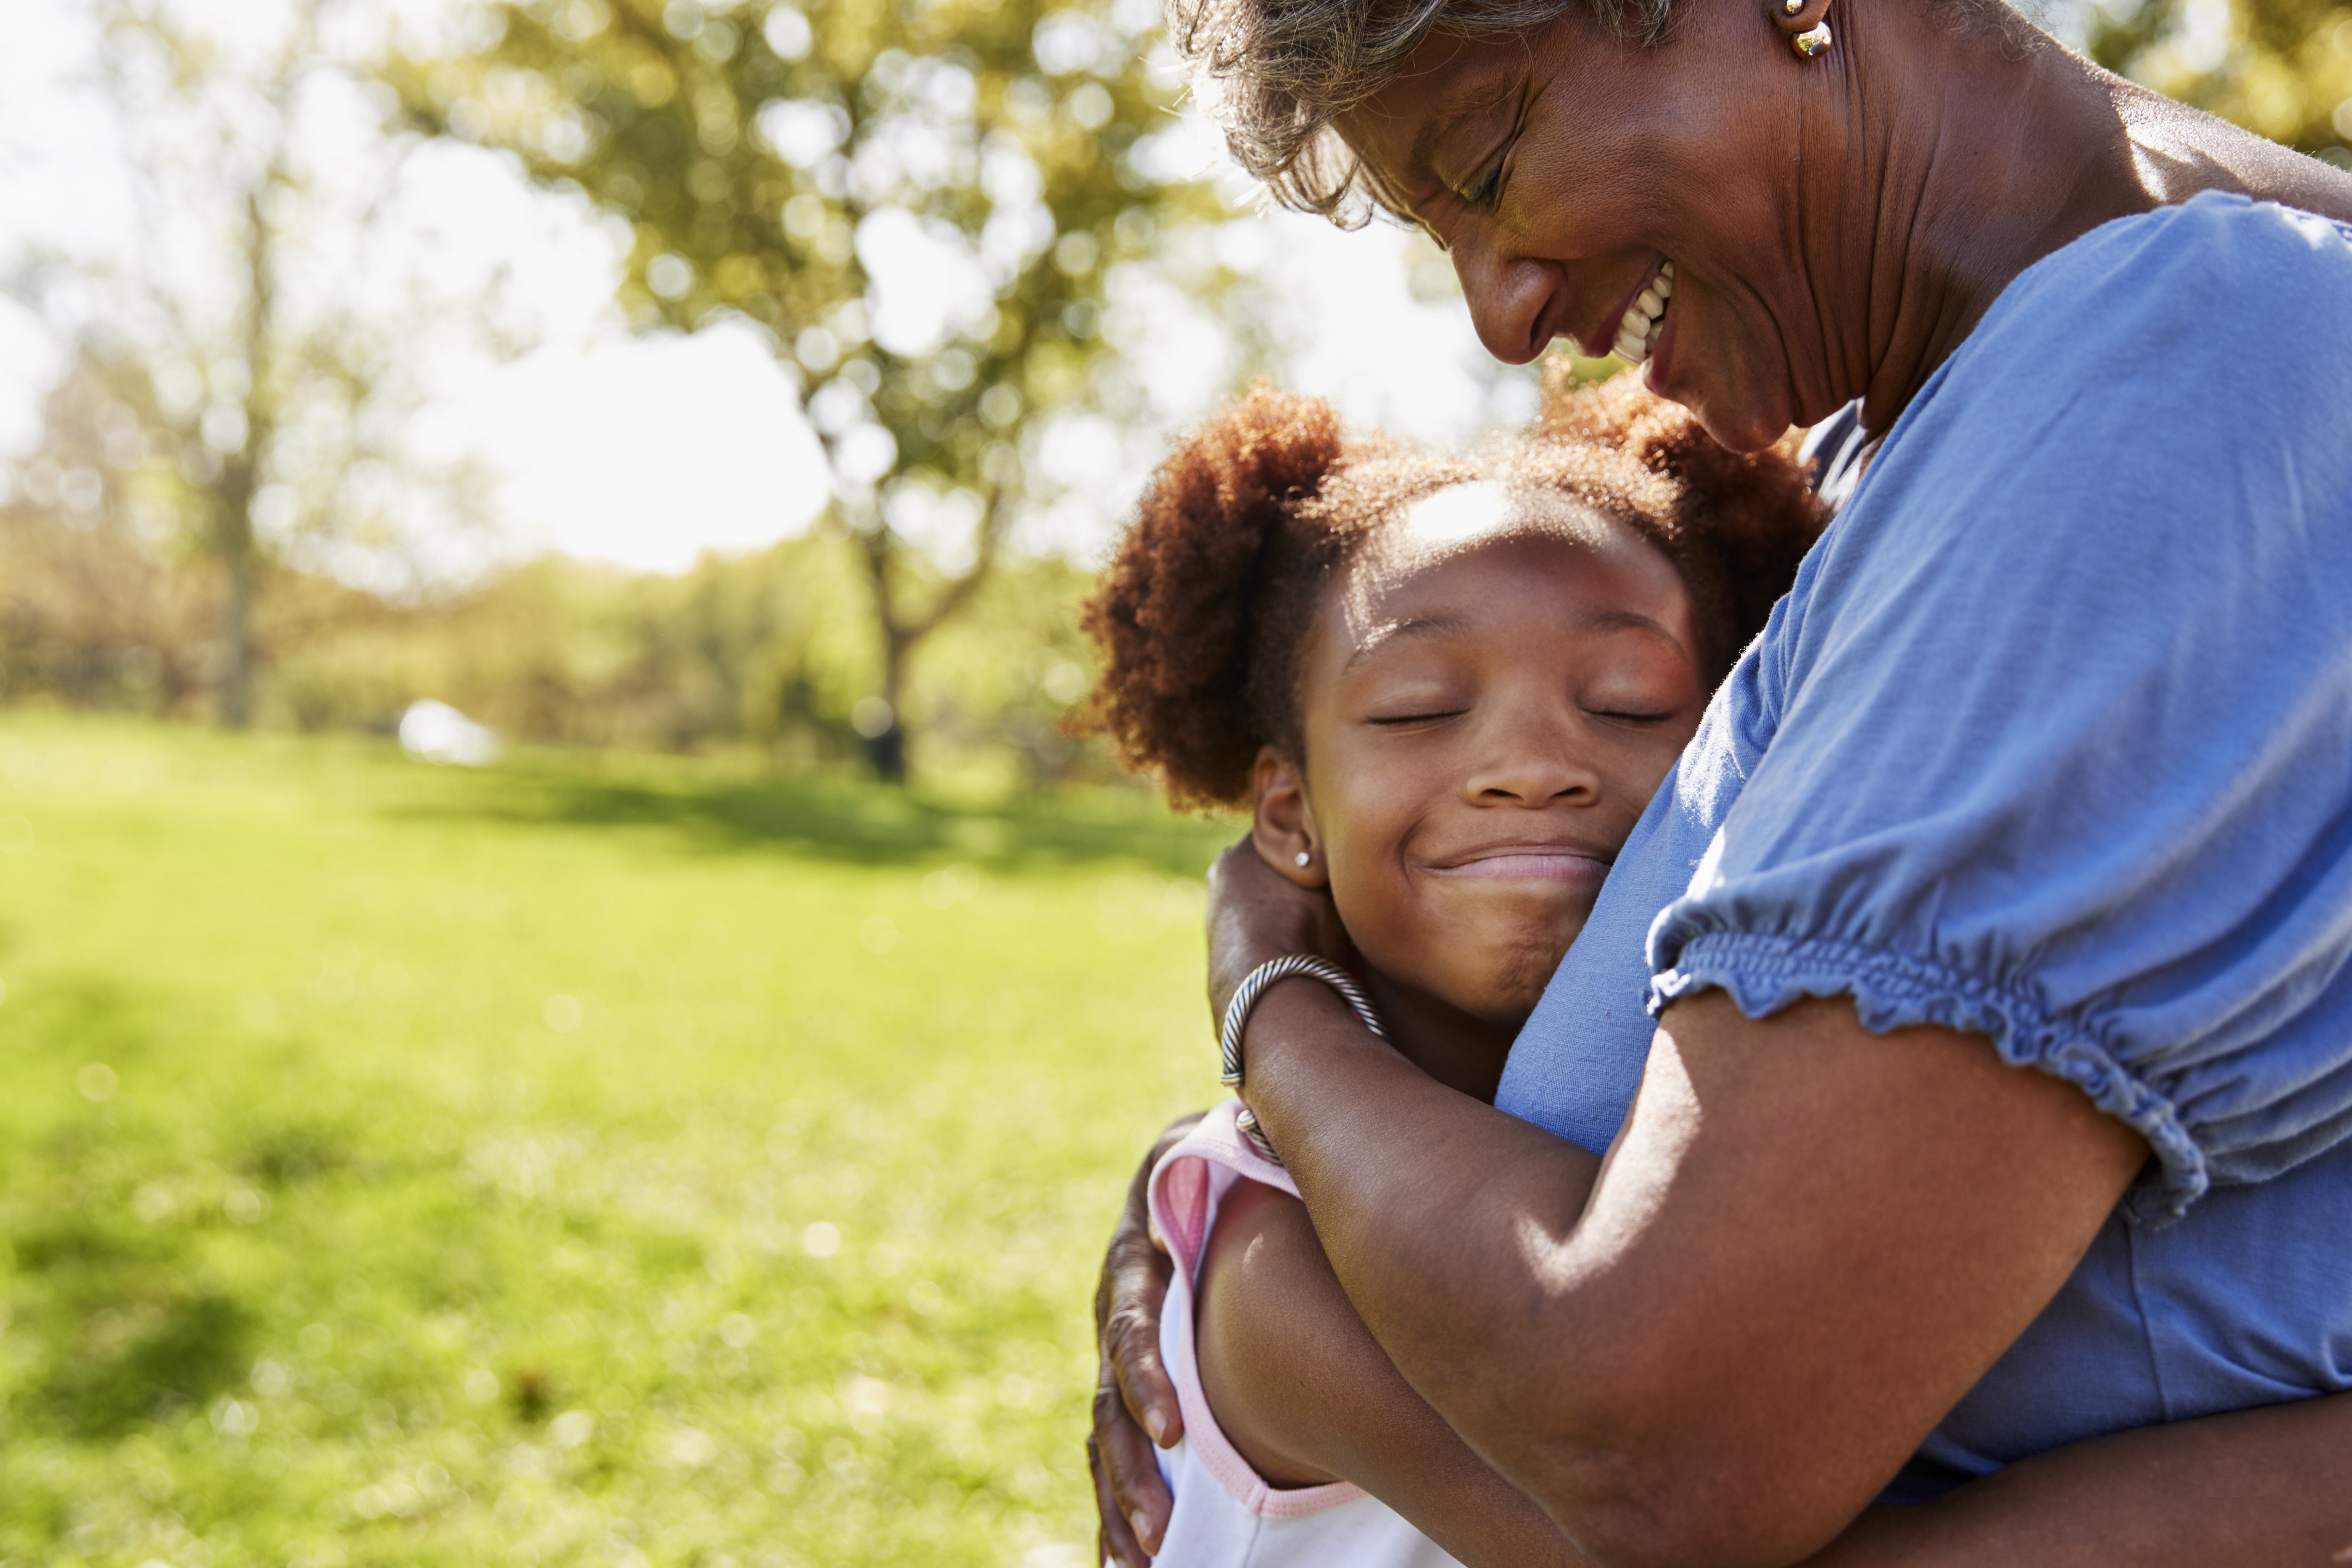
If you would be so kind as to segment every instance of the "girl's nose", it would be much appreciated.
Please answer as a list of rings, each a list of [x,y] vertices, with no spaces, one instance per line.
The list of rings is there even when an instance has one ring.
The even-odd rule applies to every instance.
[[[1598,799],[1599,776],[1556,739],[1548,744],[1530,737],[1504,738],[1465,778],[1465,794],[1470,804],[1487,806],[1517,805],[1536,808],[1566,798]]]

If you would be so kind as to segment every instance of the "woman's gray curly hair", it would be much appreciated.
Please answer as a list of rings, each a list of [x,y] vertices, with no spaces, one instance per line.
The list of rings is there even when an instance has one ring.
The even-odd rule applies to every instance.
[[[1332,121],[1381,89],[1423,40],[1438,31],[1466,37],[1523,30],[1548,23],[1581,3],[1588,5],[1606,29],[1638,44],[1654,43],[1664,34],[1673,0],[1168,0],[1170,36],[1194,72],[1233,155],[1285,206],[1329,217],[1347,227],[1361,225],[1373,205],[1401,214],[1401,206],[1337,136]]]

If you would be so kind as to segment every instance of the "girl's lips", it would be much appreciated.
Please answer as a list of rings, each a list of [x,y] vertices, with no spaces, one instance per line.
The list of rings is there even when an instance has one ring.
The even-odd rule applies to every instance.
[[[1446,865],[1434,865],[1425,868],[1431,874],[1451,878],[1497,879],[1533,879],[1600,883],[1610,870],[1608,862],[1591,854],[1556,847],[1544,848],[1530,847],[1483,852],[1475,858]]]

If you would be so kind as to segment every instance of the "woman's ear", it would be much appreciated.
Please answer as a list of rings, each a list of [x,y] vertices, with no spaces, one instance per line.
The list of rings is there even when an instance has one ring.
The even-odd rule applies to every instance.
[[[1262,747],[1255,763],[1253,779],[1254,814],[1252,841],[1260,857],[1279,874],[1301,888],[1327,889],[1329,879],[1301,769],[1270,745]]]

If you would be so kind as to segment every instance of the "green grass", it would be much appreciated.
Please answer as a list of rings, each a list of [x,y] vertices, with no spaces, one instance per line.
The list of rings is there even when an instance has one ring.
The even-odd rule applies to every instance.
[[[1077,1564],[1091,1563],[1091,1510],[1079,1441],[1091,1374],[1086,1295],[1121,1181],[1150,1129],[1215,1093],[1200,988],[1200,876],[1222,834],[1113,795],[967,810],[843,783],[767,781],[719,764],[530,756],[481,774],[410,764],[380,742],[250,738],[17,712],[0,720],[0,1563],[346,1566],[368,1563]]]

